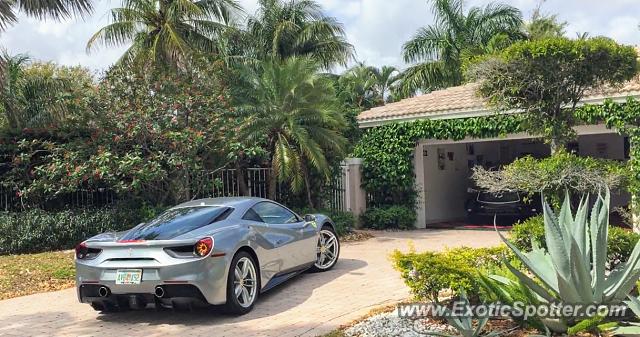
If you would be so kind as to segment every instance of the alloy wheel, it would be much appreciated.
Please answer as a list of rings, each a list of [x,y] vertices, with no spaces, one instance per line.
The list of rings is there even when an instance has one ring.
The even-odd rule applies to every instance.
[[[315,267],[321,270],[327,269],[333,266],[337,259],[339,251],[339,246],[337,237],[333,231],[326,229],[322,229],[319,234],[318,244],[317,251],[317,260],[315,264]]]
[[[257,292],[257,274],[253,262],[247,257],[242,257],[237,263],[234,269],[234,293],[238,302],[242,307],[246,308],[251,306],[255,300]]]

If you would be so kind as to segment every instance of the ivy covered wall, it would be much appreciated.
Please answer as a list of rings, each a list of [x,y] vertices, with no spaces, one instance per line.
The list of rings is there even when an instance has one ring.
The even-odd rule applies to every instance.
[[[461,140],[467,137],[482,139],[499,137],[514,133],[525,132],[521,123],[523,116],[516,114],[506,114],[462,119],[434,120],[429,119],[387,124],[369,129],[364,134],[354,150],[354,157],[363,158],[363,187],[372,198],[367,206],[372,207],[387,205],[415,206],[415,181],[414,166],[412,162],[413,154],[416,144],[421,139]],[[630,137],[631,149],[631,159],[628,167],[634,171],[635,180],[631,183],[630,190],[633,196],[640,195],[640,126],[640,102],[630,98],[626,103],[618,103],[608,100],[600,105],[589,105],[581,107],[575,114],[576,118],[588,124],[606,123],[607,127],[613,128]]]

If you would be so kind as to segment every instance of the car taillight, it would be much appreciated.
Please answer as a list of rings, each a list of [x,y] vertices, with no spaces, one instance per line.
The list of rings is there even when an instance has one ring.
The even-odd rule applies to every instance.
[[[200,239],[194,246],[194,252],[197,256],[202,257],[206,256],[211,253],[212,249],[213,249],[214,243],[213,238],[209,237],[205,237],[207,238]]]
[[[78,244],[75,248],[76,257],[79,259],[83,259],[87,257],[88,252],[88,248],[84,242]]]
[[[88,247],[85,242],[82,242],[75,247],[75,250],[76,258],[81,260],[84,259],[92,259],[94,258],[100,254],[102,250],[101,249],[93,248]]]

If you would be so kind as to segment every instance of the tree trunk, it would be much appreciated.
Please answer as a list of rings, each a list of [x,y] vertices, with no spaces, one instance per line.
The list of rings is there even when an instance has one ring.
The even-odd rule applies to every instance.
[[[305,187],[307,196],[307,200],[308,204],[311,209],[315,209],[311,194],[309,176],[307,168],[303,165],[302,167],[303,175],[305,183]]]
[[[553,137],[550,142],[550,149],[551,155],[558,153],[558,152],[564,148],[564,146],[560,140],[556,137]]]
[[[276,176],[273,170],[273,169],[269,171],[268,180],[268,198],[272,200],[276,200],[276,194],[277,190],[276,189],[277,185],[277,181]]]
[[[237,160],[235,164],[236,174],[239,190],[239,194],[242,196],[250,196],[251,194],[248,187],[247,183],[246,170],[244,166],[241,162],[241,160]]]

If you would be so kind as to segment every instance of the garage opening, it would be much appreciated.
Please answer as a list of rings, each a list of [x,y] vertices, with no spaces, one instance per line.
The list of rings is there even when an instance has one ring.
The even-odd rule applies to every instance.
[[[519,195],[505,195],[499,200],[491,200],[491,195],[484,195],[475,186],[470,178],[473,167],[479,165],[489,169],[497,169],[527,155],[537,158],[550,156],[550,147],[539,140],[524,134],[515,134],[505,138],[489,139],[467,139],[460,141],[422,140],[417,144],[414,160],[418,193],[420,197],[418,203],[418,228],[427,228],[458,227],[462,226],[475,227],[489,227],[493,225],[493,216],[474,216],[474,212],[469,212],[473,199],[487,201],[489,205],[493,202],[499,202],[509,199],[518,199]],[[586,126],[578,129],[578,140],[569,145],[569,150],[580,155],[624,161],[628,159],[628,140],[602,126]],[[625,192],[616,194],[612,192],[612,203],[611,208],[628,205],[631,197]],[[518,216],[499,216],[499,224],[507,226],[527,215],[522,214]],[[528,205],[528,211],[537,211],[534,205]]]

